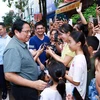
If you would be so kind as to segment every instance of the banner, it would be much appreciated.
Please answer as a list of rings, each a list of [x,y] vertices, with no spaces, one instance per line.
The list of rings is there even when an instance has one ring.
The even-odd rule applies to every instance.
[[[64,3],[70,3],[68,2],[78,1],[76,0],[64,0]]]
[[[80,2],[81,1],[76,1],[78,2],[74,2],[68,5],[66,5],[63,7],[56,10],[56,14],[57,14],[69,11],[74,9],[79,6]]]

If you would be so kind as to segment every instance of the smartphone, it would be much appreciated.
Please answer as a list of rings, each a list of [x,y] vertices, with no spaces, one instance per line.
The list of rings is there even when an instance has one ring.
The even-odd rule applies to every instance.
[[[41,49],[44,48],[44,44],[45,43],[41,44],[39,48]]]
[[[98,20],[99,19],[95,18],[93,20],[94,27],[98,25]]]
[[[83,100],[83,99],[78,91],[76,87],[74,87],[73,92],[73,96],[75,99],[76,100]]]
[[[93,24],[93,18],[91,14],[89,17],[89,22],[92,22]]]

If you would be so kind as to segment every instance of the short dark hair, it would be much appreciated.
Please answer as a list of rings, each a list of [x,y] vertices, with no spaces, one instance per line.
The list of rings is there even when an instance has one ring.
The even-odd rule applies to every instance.
[[[93,36],[88,36],[86,39],[87,45],[92,47],[94,49],[92,50],[97,50],[99,45],[99,39],[98,41],[97,37]]]
[[[0,22],[0,24],[1,26],[6,27],[4,23],[2,22]]]
[[[35,30],[37,26],[42,25],[44,27],[45,27],[42,21],[40,21],[35,24]]]
[[[64,24],[61,26],[60,26],[58,30],[63,33],[73,32],[71,31],[73,31],[73,27],[69,24],[66,23]]]
[[[79,18],[78,17],[77,22],[82,20],[80,19],[82,18]]]
[[[23,27],[24,24],[28,24],[29,26],[29,23],[23,20],[19,19],[18,19],[13,23],[12,30],[12,34],[16,34],[13,32],[16,30],[20,32],[22,31]]]

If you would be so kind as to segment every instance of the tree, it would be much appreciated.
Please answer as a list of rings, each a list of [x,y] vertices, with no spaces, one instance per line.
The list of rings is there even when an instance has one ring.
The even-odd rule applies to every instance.
[[[7,32],[10,31],[10,27],[11,28],[14,21],[15,20],[19,18],[19,16],[16,16],[13,11],[8,12],[10,13],[6,13],[6,15],[2,17],[3,19],[4,24],[6,25],[7,31]]]
[[[64,0],[54,0],[55,5],[56,5],[58,8],[59,4],[64,2]]]
[[[96,4],[95,3],[86,9],[85,10],[83,13],[83,14],[87,21],[88,21],[90,15],[93,15],[91,16],[96,17],[95,8],[96,10]],[[72,15],[71,19],[73,19],[73,23],[76,23],[78,18],[80,18],[79,14],[75,14],[73,15]]]
[[[17,8],[22,12],[24,12],[24,7],[28,4],[28,0],[17,0],[19,1],[11,0],[3,0],[3,2],[7,2],[6,1],[8,2],[8,7],[11,7],[13,3],[14,4],[15,4],[16,9]]]

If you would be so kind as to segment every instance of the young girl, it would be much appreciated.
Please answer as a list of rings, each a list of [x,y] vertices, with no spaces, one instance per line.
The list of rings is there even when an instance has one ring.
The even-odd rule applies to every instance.
[[[44,89],[41,94],[40,100],[65,100],[65,83],[63,79],[64,79],[66,68],[63,63],[55,61],[54,61],[50,62],[50,63],[48,67],[49,75],[50,75],[53,82],[53,84],[49,87]]]
[[[88,70],[90,66],[90,62],[88,50],[86,45],[85,44],[85,38],[83,33],[77,31],[73,31],[70,35],[69,40],[69,46],[72,51],[75,51],[76,55],[73,60],[70,67],[68,74],[65,75],[65,78],[68,80],[66,84],[66,91],[67,95],[72,94],[73,89],[75,86],[81,95],[84,100],[85,98],[86,91],[87,75],[87,68]]]

